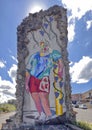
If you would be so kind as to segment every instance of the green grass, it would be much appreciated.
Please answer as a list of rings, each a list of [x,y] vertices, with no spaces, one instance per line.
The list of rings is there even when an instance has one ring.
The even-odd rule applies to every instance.
[[[3,112],[11,112],[16,110],[16,107],[15,106],[11,104],[6,103],[4,104],[0,104],[0,110],[1,114]]]
[[[75,125],[83,129],[84,130],[92,130],[92,124],[90,123],[78,121],[74,123]]]

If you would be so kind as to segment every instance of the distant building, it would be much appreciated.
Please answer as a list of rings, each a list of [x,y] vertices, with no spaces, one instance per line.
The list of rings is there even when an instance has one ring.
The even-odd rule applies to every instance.
[[[73,94],[72,95],[72,102],[75,103],[79,103],[92,102],[92,89],[90,90],[89,90],[83,93]]]
[[[86,99],[91,100],[92,98],[92,89],[82,94],[82,99],[85,100]]]
[[[74,103],[75,104],[80,102],[82,97],[82,94],[78,93],[80,94],[72,94],[72,103]]]

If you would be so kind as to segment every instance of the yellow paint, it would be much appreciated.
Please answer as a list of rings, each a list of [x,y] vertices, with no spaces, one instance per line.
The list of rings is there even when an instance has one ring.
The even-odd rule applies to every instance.
[[[56,77],[58,73],[58,68],[54,69],[54,76]]]
[[[40,52],[40,56],[44,56],[44,53],[42,52]]]
[[[60,92],[58,98],[55,98],[56,111],[56,115],[62,115],[63,113],[63,105],[59,103],[59,100],[62,99],[62,94]],[[57,91],[56,88],[55,91]],[[61,91],[61,90],[60,89],[60,91]]]
[[[61,90],[60,86],[57,86],[57,83],[58,82],[61,81],[61,78],[59,78],[58,75],[59,68],[57,66],[54,70],[54,77],[58,77],[58,79],[58,81],[56,82],[54,80],[54,88],[55,86],[54,90],[55,92],[59,92],[59,96],[56,98],[55,96],[55,100],[56,110],[56,115],[62,115],[63,113],[63,105],[59,103],[61,102],[59,102],[63,97],[62,92],[62,88]],[[56,64],[55,62],[54,64],[58,66],[57,62]]]

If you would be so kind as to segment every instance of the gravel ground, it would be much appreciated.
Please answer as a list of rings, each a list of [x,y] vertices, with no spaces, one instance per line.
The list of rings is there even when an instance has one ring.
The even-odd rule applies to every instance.
[[[7,122],[6,121],[6,119],[7,119],[15,114],[15,112],[9,112],[11,113],[6,113],[0,114],[0,130],[1,130],[2,124],[3,123]]]

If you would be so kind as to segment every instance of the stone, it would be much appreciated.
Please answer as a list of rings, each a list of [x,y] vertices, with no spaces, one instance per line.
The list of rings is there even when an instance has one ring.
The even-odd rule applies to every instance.
[[[75,118],[73,115],[73,113],[71,105],[71,88],[70,84],[69,65],[67,48],[67,41],[68,43],[67,36],[67,13],[65,8],[64,8],[60,6],[56,5],[52,7],[51,7],[47,10],[43,11],[42,9],[39,13],[31,14],[30,12],[29,16],[26,17],[17,28],[17,51],[18,65],[17,76],[16,95],[17,100],[16,103],[17,109],[15,118],[13,121],[13,125],[14,123],[16,124],[13,128],[12,126],[12,130],[50,130],[72,130],[65,124],[70,117],[71,117],[71,120],[74,120]],[[46,23],[51,24],[49,23],[53,21],[53,18],[55,18],[55,22],[57,22],[57,28],[60,34],[60,41],[57,41],[59,43],[57,43],[61,50],[62,55],[62,59],[64,63],[65,69],[65,84],[64,89],[65,93],[64,98],[65,103],[66,111],[65,117],[58,117],[57,120],[54,121],[53,119],[52,124],[46,125],[46,124],[33,127],[33,126],[26,124],[23,121],[23,108],[24,102],[25,84],[25,59],[29,54],[28,47],[29,43],[29,39],[27,37],[28,33],[30,33],[33,31],[37,31],[38,29],[42,29],[42,21],[45,17]],[[34,37],[34,41],[36,41],[38,45],[38,43]],[[53,33],[53,31],[52,30],[53,35],[58,36]],[[51,18],[47,20],[47,17]],[[56,123],[57,125],[52,125]],[[5,130],[9,130],[11,129],[7,129]],[[18,126],[18,127],[16,126],[17,124]],[[50,38],[49,35],[48,37]],[[55,39],[57,40],[57,38]],[[51,29],[51,26],[50,27]]]

